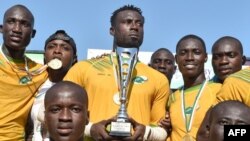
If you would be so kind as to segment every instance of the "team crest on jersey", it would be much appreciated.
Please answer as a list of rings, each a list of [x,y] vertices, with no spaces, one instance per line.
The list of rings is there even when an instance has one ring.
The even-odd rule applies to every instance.
[[[136,76],[133,80],[134,84],[141,84],[145,83],[148,79],[146,76]]]

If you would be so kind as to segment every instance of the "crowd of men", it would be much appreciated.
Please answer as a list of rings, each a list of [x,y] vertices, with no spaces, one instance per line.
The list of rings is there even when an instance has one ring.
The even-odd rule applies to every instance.
[[[198,141],[223,141],[223,125],[250,124],[250,67],[242,68],[246,60],[241,42],[236,37],[225,36],[218,39],[212,46],[212,64],[215,75],[210,81],[205,78],[204,65],[207,60],[207,53],[205,41],[201,37],[191,34],[183,36],[177,43],[175,56],[167,48],[160,48],[153,53],[149,65],[138,61],[135,65],[127,97],[126,109],[129,116],[125,121],[132,124],[131,136],[116,136],[110,135],[110,124],[116,121],[116,115],[120,107],[121,102],[116,69],[119,66],[116,53],[117,49],[121,47],[126,49],[135,48],[139,50],[143,42],[145,18],[142,14],[141,9],[132,5],[126,5],[115,10],[110,19],[111,24],[110,33],[113,38],[112,52],[89,60],[77,61],[77,47],[73,38],[63,30],[59,30],[54,33],[45,41],[44,52],[44,66],[33,61],[25,55],[25,51],[36,32],[34,25],[35,19],[32,13],[25,5],[14,5],[6,10],[3,18],[3,22],[0,26],[0,31],[3,35],[3,44],[1,45],[0,66],[0,141],[17,141],[30,140],[41,141],[45,140],[58,141],[107,140],[120,140],[179,141],[183,140]],[[170,89],[171,80],[177,66],[182,74],[184,85],[174,91]],[[48,65],[54,60],[60,60],[52,65]]]

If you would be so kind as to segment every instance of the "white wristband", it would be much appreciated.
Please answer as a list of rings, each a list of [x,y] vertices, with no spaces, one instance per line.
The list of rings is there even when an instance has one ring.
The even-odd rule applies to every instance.
[[[146,126],[146,130],[144,136],[144,140],[147,141],[166,141],[167,135],[167,134],[166,130],[161,127],[157,126],[158,127],[154,127]]]
[[[91,137],[90,131],[93,124],[92,122],[89,122],[85,127],[84,135],[88,137]]]
[[[150,132],[151,128],[150,126],[146,126],[145,133],[144,134],[143,141],[147,141],[151,131]]]

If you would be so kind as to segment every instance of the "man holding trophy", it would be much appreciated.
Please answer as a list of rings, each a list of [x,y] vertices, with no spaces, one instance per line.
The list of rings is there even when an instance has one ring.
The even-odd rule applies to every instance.
[[[99,58],[81,61],[73,66],[65,77],[64,80],[72,81],[84,87],[88,93],[89,103],[88,109],[90,113],[90,123],[86,126],[85,135],[91,137],[87,139],[102,140],[166,140],[167,134],[165,130],[157,125],[160,119],[165,117],[165,107],[169,92],[169,83],[165,76],[145,64],[140,62],[137,55],[140,47],[143,41],[144,29],[144,18],[141,9],[131,5],[126,5],[113,12],[111,19],[111,23],[110,34],[114,37],[113,50],[111,54]]]

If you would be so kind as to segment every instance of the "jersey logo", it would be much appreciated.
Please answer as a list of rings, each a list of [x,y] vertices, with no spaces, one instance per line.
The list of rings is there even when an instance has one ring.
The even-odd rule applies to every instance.
[[[134,84],[141,84],[145,83],[148,79],[146,76],[136,76],[133,80]]]

